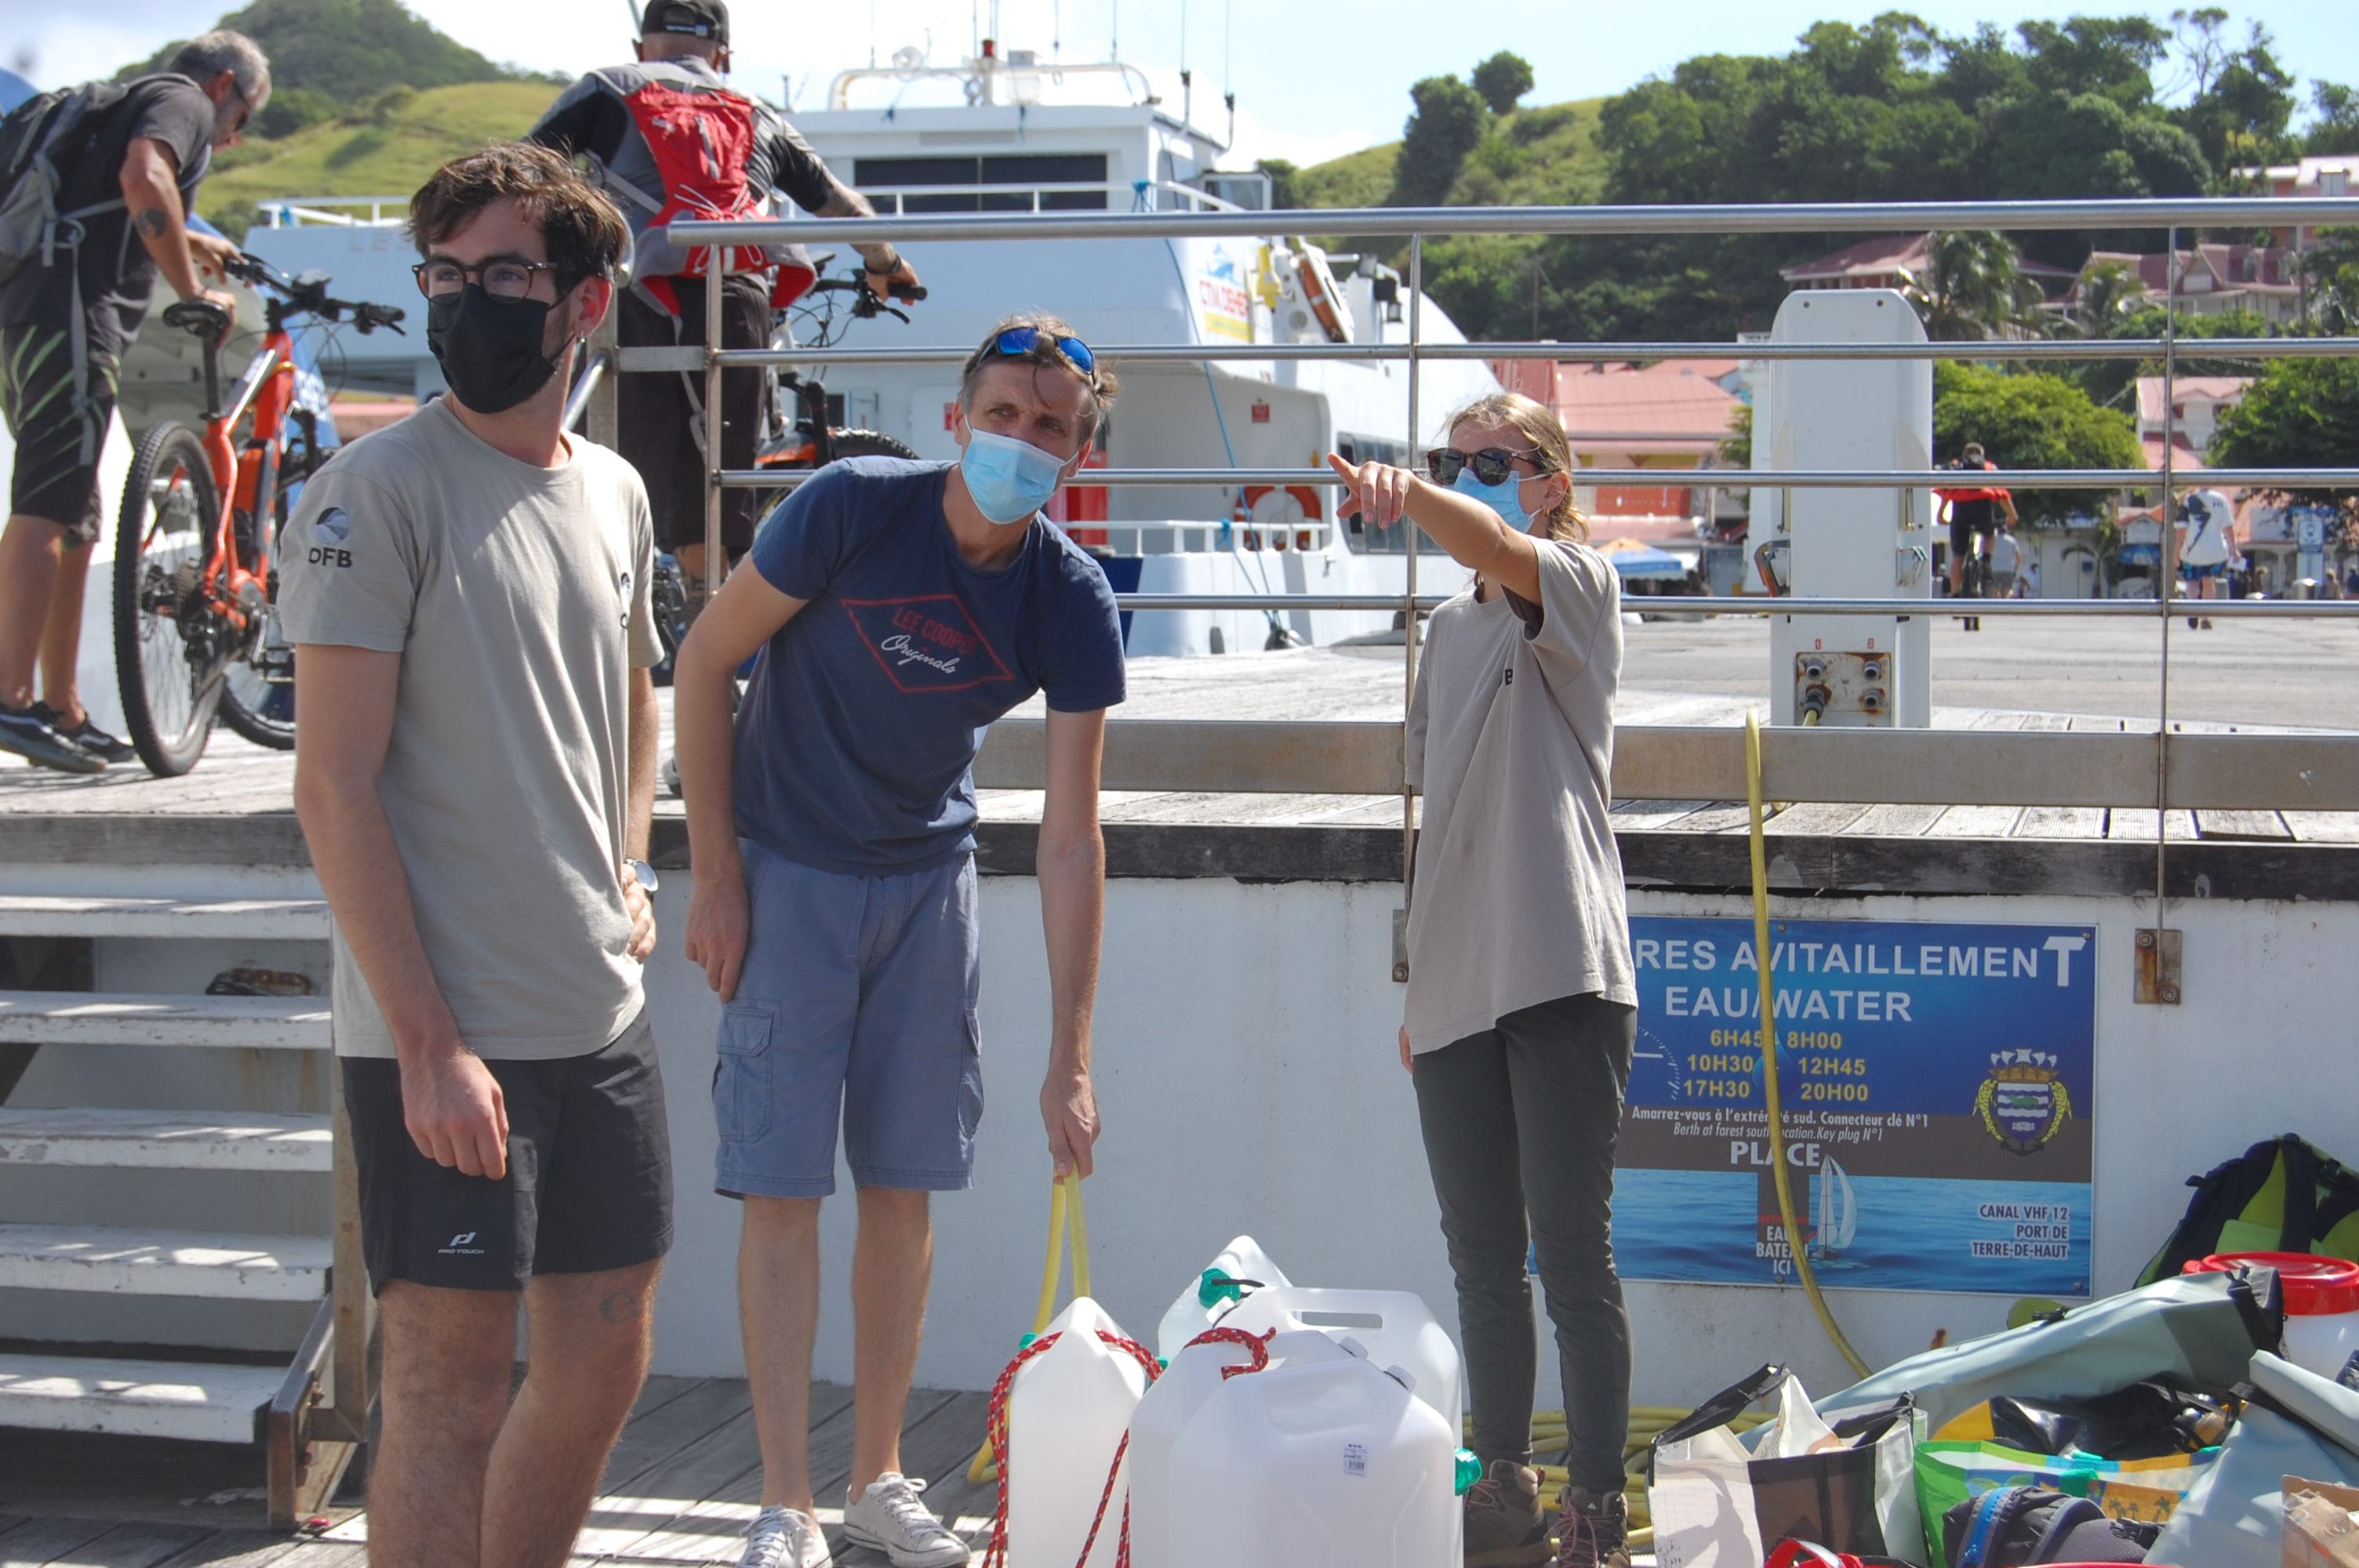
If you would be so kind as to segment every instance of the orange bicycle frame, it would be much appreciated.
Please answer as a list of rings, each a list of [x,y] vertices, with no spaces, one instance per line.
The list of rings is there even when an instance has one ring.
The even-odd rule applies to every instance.
[[[245,606],[249,590],[259,600],[267,588],[238,556],[234,519],[241,508],[255,518],[256,540],[266,521],[259,515],[263,505],[275,498],[262,495],[262,468],[275,448],[293,399],[295,374],[290,335],[282,328],[266,335],[240,385],[255,378],[254,364],[270,360],[250,401],[254,428],[242,452],[233,445],[234,429],[245,410],[235,406],[224,412],[208,413],[203,439],[221,503],[203,580],[208,601],[241,632],[249,623]]]

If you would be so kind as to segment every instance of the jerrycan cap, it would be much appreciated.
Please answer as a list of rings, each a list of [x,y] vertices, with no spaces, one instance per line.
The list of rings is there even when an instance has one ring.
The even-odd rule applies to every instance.
[[[1455,1451],[1454,1487],[1456,1496],[1464,1497],[1481,1478],[1483,1472],[1482,1461],[1473,1451],[1462,1447]]]
[[[1395,1365],[1385,1368],[1386,1374],[1408,1392],[1414,1393],[1417,1387],[1417,1380],[1414,1375],[1402,1366]]]
[[[1354,1337],[1346,1335],[1338,1336],[1336,1342],[1341,1349],[1355,1358],[1364,1361],[1370,1359],[1369,1353],[1364,1345]]]
[[[1203,1271],[1196,1295],[1200,1305],[1208,1312],[1224,1301],[1242,1302],[1246,1292],[1246,1287],[1256,1282],[1234,1279],[1220,1269],[1212,1268]]]

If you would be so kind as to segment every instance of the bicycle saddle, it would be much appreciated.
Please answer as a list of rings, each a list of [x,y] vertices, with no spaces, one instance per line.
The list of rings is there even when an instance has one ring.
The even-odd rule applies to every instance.
[[[180,300],[166,308],[161,317],[168,327],[218,338],[231,324],[232,319],[229,313],[212,301],[204,299]]]

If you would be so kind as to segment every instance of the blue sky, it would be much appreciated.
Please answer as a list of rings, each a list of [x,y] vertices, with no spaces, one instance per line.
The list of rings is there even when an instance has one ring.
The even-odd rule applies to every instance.
[[[1122,57],[1154,70],[1173,103],[1182,58],[1196,71],[1198,121],[1220,128],[1219,95],[1232,81],[1240,103],[1238,158],[1283,155],[1306,163],[1398,135],[1412,80],[1440,71],[1462,71],[1495,49],[1511,48],[1534,63],[1538,103],[1612,93],[1698,52],[1780,52],[1814,20],[1862,21],[1905,0],[1827,5],[1770,0],[1735,5],[1670,0],[1642,5],[1534,0],[1460,12],[1430,0],[1362,0],[1351,6],[1276,0],[747,0],[736,6],[737,76],[773,99],[789,83],[803,106],[821,101],[834,72],[916,46],[939,64],[955,64],[996,10],[1003,38],[1047,56],[1059,42],[1067,60],[1104,59],[1117,28]],[[101,73],[187,32],[205,0],[114,0],[101,15],[26,0],[0,0],[0,62],[23,67],[43,86]],[[573,73],[624,55],[631,31],[626,0],[409,0],[413,9],[484,54],[532,68]],[[2299,73],[2305,105],[2310,76],[2359,84],[2359,32],[2347,0],[2270,0],[2234,10],[2236,29],[2256,19],[2276,36],[2279,59]],[[2091,3],[2061,6],[1923,0],[1908,7],[1943,31],[1967,32],[1979,21],[2129,13],[2136,7]]]

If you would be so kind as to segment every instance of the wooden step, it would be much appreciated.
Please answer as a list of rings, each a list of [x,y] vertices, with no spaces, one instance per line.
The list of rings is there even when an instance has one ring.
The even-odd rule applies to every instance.
[[[240,1444],[257,1441],[257,1413],[272,1400],[288,1375],[284,1368],[0,1353],[0,1426],[47,1431],[96,1433]]]
[[[332,1167],[332,1134],[325,1115],[80,1108],[38,1109],[0,1108],[0,1165],[160,1168],[200,1171],[327,1172]]]
[[[0,1222],[0,1287],[145,1295],[267,1301],[317,1301],[323,1294],[332,1249],[326,1238],[293,1235],[227,1233]]]
[[[0,1043],[277,1048],[326,1050],[330,1044],[330,1010],[325,998],[301,998],[0,990]]]
[[[38,894],[0,894],[0,935],[77,937],[205,937],[266,940],[325,940],[328,935],[328,908],[323,899],[267,897],[222,899],[162,896],[92,897]]]

